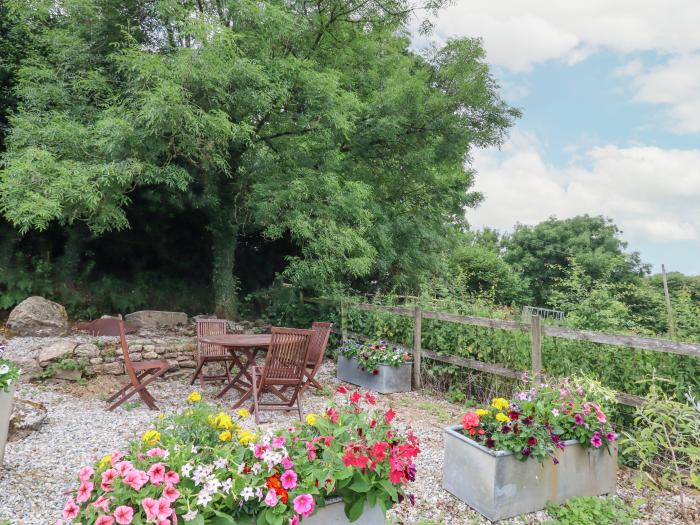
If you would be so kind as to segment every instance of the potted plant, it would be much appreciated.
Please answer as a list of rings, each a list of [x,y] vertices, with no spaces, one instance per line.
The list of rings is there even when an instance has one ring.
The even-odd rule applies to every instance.
[[[511,400],[500,398],[493,399],[491,405],[465,414],[461,424],[445,428],[445,459],[443,475],[443,487],[489,519],[495,521],[543,509],[547,503],[562,503],[570,497],[614,493],[617,467],[617,447],[616,436],[606,416],[606,399],[591,395],[582,387],[567,380],[555,385],[543,384],[515,395]]]
[[[412,368],[411,355],[401,348],[389,345],[383,340],[363,343],[352,341],[344,341],[339,350],[337,370],[337,376],[340,380],[360,386],[364,388],[384,394],[411,391]]]
[[[4,458],[4,453],[8,435],[10,419],[12,413],[13,399],[17,381],[19,377],[19,369],[10,361],[2,357],[6,347],[0,343],[0,465],[2,465]]]
[[[75,523],[93,523],[97,525],[124,525],[143,523],[202,525],[214,524],[265,525],[309,525],[356,523],[363,525],[384,525],[386,509],[405,498],[413,500],[406,490],[415,476],[414,459],[419,452],[417,439],[409,432],[402,436],[392,427],[393,409],[382,413],[370,409],[376,400],[370,393],[350,392],[341,387],[340,392],[346,396],[346,403],[332,403],[322,415],[309,414],[304,424],[278,431],[261,433],[245,426],[249,415],[244,409],[231,416],[202,402],[198,395],[190,398],[191,408],[181,414],[161,419],[125,452],[116,452],[102,459],[97,465],[84,467],[79,474],[79,487],[66,502],[62,519]]]

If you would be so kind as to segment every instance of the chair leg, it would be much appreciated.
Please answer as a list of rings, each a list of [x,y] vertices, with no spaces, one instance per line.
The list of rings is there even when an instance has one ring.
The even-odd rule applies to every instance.
[[[111,402],[116,399],[121,395],[123,394],[131,388],[133,387],[133,385],[130,380],[124,387],[111,396],[106,399],[107,402]],[[137,380],[139,380],[145,376],[145,373],[142,372],[137,375]]]
[[[255,420],[255,424],[259,426],[259,413],[258,398],[257,383],[257,379],[255,373],[253,373],[252,384],[253,393],[252,391],[253,403],[254,409],[253,409]]]
[[[197,367],[194,372],[189,385],[193,385],[198,375],[202,372],[202,368],[204,364],[204,360],[202,357],[198,357],[198,360]]]
[[[299,392],[299,394],[297,397],[297,405],[298,409],[299,417],[300,422],[303,422],[303,414],[301,396],[301,392]]]
[[[141,391],[146,389],[147,385],[162,375],[167,372],[168,368],[160,368],[156,373],[152,373],[144,382],[140,382],[137,378],[137,384],[131,384],[132,389],[124,393],[124,395],[107,408],[107,411],[112,411],[133,396],[138,393],[149,407],[150,409],[155,410],[158,408],[154,401],[150,402],[150,403],[146,401],[141,393]],[[153,399],[149,392],[147,394],[151,400]],[[146,375],[145,373],[140,377],[142,378]]]

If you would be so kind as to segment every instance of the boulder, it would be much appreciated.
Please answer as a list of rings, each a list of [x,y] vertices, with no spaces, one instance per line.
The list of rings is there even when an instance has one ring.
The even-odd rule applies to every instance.
[[[60,369],[56,369],[53,373],[52,378],[66,381],[79,381],[82,377],[82,372],[79,370],[70,369],[68,370]]]
[[[68,317],[65,308],[61,305],[39,296],[33,296],[24,300],[11,311],[7,321],[7,327],[20,336],[40,336],[40,337],[65,335],[69,332]]]
[[[76,341],[67,339],[65,340],[61,340],[54,343],[41,349],[39,353],[39,361],[42,366],[45,365],[51,361],[57,360],[65,357],[69,357],[73,356],[74,350],[78,344]]]
[[[74,354],[78,357],[92,358],[99,357],[100,353],[99,347],[93,343],[80,343],[74,350]]]
[[[39,378],[43,371],[39,363],[38,359],[27,357],[17,358],[13,357],[12,361],[21,369],[21,379],[24,381],[30,381]]]
[[[180,325],[186,325],[188,322],[187,314],[183,312],[171,312],[150,310],[134,312],[126,315],[125,320],[130,323],[141,328],[146,328],[150,329],[154,328],[173,327]]]
[[[17,441],[25,438],[32,432],[38,430],[44,422],[47,416],[47,409],[43,404],[27,400],[14,398],[13,411],[10,421],[8,442]]]

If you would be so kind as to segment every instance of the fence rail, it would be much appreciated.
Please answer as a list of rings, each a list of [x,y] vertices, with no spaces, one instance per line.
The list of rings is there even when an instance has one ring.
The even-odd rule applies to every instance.
[[[412,352],[414,367],[414,385],[419,387],[421,379],[421,362],[423,358],[451,364],[508,378],[520,378],[523,371],[517,371],[494,364],[458,356],[440,354],[421,347],[422,319],[431,319],[448,322],[505,330],[529,332],[531,336],[531,374],[537,380],[542,374],[541,340],[543,336],[590,342],[695,357],[700,357],[700,344],[674,341],[670,340],[599,332],[549,325],[542,325],[539,315],[533,315],[529,323],[462,315],[431,311],[424,311],[419,307],[409,308],[378,305],[323,298],[305,298],[300,294],[300,302],[341,306],[341,327],[338,333],[344,338],[350,337],[362,340],[369,340],[368,336],[349,331],[347,313],[349,308],[365,311],[380,312],[414,318],[414,334],[413,349],[405,349]],[[641,406],[645,401],[641,397],[625,393],[618,393],[617,398],[620,403],[633,406]]]

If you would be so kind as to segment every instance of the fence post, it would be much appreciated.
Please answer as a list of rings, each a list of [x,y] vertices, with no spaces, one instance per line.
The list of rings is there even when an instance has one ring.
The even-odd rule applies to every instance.
[[[535,314],[531,318],[531,371],[533,380],[539,383],[542,381],[542,367],[541,344],[541,319],[539,315]]]
[[[413,382],[414,388],[421,388],[421,352],[422,312],[420,307],[416,306],[414,309],[414,329],[413,352]]]
[[[304,295],[303,290],[300,290],[299,293],[299,304],[303,305],[304,303]]]
[[[345,300],[341,299],[340,303],[341,325],[341,336],[343,341],[348,341],[348,332],[347,305]]]

